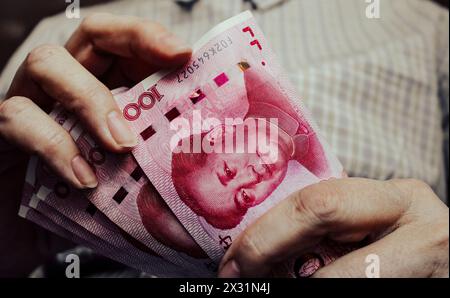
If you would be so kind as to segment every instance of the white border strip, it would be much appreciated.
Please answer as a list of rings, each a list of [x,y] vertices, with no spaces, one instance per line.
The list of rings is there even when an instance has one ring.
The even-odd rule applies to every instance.
[[[23,218],[26,218],[26,216],[30,208],[26,206],[22,205],[21,205],[19,209],[18,215]]]
[[[39,203],[41,200],[37,195],[33,195],[31,198],[29,203],[29,207],[34,208],[32,209],[36,209],[38,207]]]

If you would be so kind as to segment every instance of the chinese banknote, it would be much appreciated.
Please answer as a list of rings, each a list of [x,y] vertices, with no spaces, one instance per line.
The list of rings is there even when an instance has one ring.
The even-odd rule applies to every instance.
[[[28,219],[59,235],[91,248],[112,259],[156,276],[167,277],[212,277],[216,275],[219,262],[226,251],[244,229],[291,193],[324,179],[339,178],[343,172],[342,166],[325,143],[297,93],[288,81],[251,13],[244,12],[223,22],[204,35],[195,45],[191,60],[180,69],[160,72],[149,77],[131,89],[121,88],[112,91],[118,105],[139,139],[138,145],[128,154],[112,154],[99,147],[75,116],[57,106],[51,113],[52,118],[68,131],[95,172],[99,181],[98,188],[86,191],[75,190],[50,171],[42,161],[33,156],[29,162],[19,215]],[[275,274],[281,276],[306,277],[349,250],[332,243],[323,243],[309,253],[290,260]]]

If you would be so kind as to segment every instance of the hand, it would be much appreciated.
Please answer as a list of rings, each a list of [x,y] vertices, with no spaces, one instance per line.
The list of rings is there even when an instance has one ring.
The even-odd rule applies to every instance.
[[[56,103],[60,103],[68,110],[74,113],[84,122],[85,126],[105,149],[115,152],[126,152],[136,144],[137,140],[127,125],[109,90],[121,86],[131,87],[149,75],[162,68],[179,66],[187,62],[191,55],[191,49],[180,40],[157,23],[128,16],[115,16],[107,14],[95,14],[85,19],[64,46],[44,45],[32,50],[18,70],[5,99],[0,101],[0,186],[1,192],[0,231],[1,243],[7,243],[8,234],[12,238],[11,229],[12,225],[19,224],[17,214],[26,165],[28,158],[27,153],[37,154],[43,160],[58,174],[74,187],[81,188],[91,188],[97,186],[97,179],[87,162],[83,158],[70,135],[46,114]],[[19,234],[13,237],[27,237],[23,225]]]
[[[376,254],[380,258],[380,277],[449,277],[449,211],[447,206],[441,202],[428,186],[422,182],[414,180],[393,180],[384,182],[357,178],[348,178],[325,181],[305,188],[295,193],[265,214],[239,236],[226,253],[219,268],[219,277],[254,277],[266,275],[277,264],[307,252],[325,238],[344,243],[359,242],[365,239],[371,239],[370,244],[347,254],[316,272],[313,277],[365,277],[366,266],[365,259],[368,254]]]
[[[162,67],[171,67],[185,63],[191,55],[191,50],[172,34],[165,30],[161,25],[131,17],[97,14],[85,19],[64,47],[49,45],[40,46],[31,52],[20,67],[7,94],[7,99],[0,103],[0,136],[9,142],[28,152],[36,153],[44,160],[60,175],[75,187],[82,188],[96,187],[97,182],[94,174],[84,159],[79,155],[79,151],[69,134],[43,111],[48,110],[57,102],[61,103],[66,109],[76,114],[84,122],[86,127],[100,142],[105,148],[115,152],[127,151],[137,143],[137,139],[129,129],[108,88],[121,86],[131,86]]]

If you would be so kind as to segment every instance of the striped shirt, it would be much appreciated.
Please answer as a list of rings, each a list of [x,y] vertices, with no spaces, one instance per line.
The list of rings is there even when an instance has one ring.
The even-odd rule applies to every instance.
[[[448,168],[449,44],[449,12],[426,0],[380,0],[379,18],[369,18],[367,14],[371,4],[363,0],[291,0],[267,9],[257,9],[254,13],[262,29],[299,92],[306,105],[311,111],[323,134],[350,175],[377,179],[404,178],[415,178],[423,180],[433,187],[441,198],[445,200],[445,164]],[[97,11],[141,16],[161,23],[180,36],[193,43],[210,28],[221,21],[249,8],[251,3],[239,0],[199,0],[189,9],[184,9],[173,1],[161,0],[128,0],[81,9],[82,16]],[[0,78],[0,94],[5,94],[16,70],[29,51],[36,46],[43,43],[63,44],[79,24],[80,20],[66,18],[63,13],[43,20],[11,58]],[[265,7],[271,1],[253,0]]]

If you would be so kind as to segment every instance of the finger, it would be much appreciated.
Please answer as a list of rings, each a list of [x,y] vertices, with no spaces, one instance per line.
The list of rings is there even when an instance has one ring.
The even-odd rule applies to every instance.
[[[63,48],[58,46],[44,45],[35,49],[30,53],[22,66],[25,73],[45,91],[45,93],[61,103],[66,109],[78,115],[83,121],[87,128],[102,144],[106,149],[118,152],[127,150],[137,144],[137,139],[130,129],[117,106],[111,93],[97,78],[90,73]]]
[[[143,63],[148,71],[154,71],[159,68],[179,66],[185,63],[190,58],[192,50],[186,43],[159,24],[151,21],[131,16],[119,16],[103,13],[98,13],[85,18],[80,26],[68,41],[66,47],[71,54],[83,65],[89,70],[94,72],[97,76],[103,74],[109,67],[113,59],[111,54],[140,61],[140,63],[132,64],[127,63],[126,67],[121,68],[126,75],[135,74],[136,71],[141,72]]]
[[[437,258],[448,259],[448,237],[446,246],[447,258],[440,252],[445,244],[445,228],[448,236],[448,225],[415,225],[406,225],[399,228],[392,233],[373,243],[343,256],[316,272],[312,277],[319,278],[356,277],[362,278],[365,277],[399,278],[414,277],[429,277],[435,275],[441,269],[437,264],[443,263]],[[432,229],[433,233],[428,232]]]
[[[108,71],[100,76],[102,82],[110,89],[114,89],[120,87],[126,87],[131,88],[139,82],[146,78],[161,68],[159,67],[155,67],[136,59],[130,58],[120,58],[115,61],[108,69]]]
[[[269,272],[271,266],[296,255],[307,252],[319,243],[325,237],[337,240],[350,241],[361,240],[375,230],[380,230],[392,225],[397,222],[408,207],[408,201],[404,199],[402,193],[390,183],[356,178],[327,180],[305,188],[294,194],[265,214],[241,234],[227,252],[222,261],[220,269],[226,271],[227,264],[232,260],[238,264],[241,276],[259,276]]]
[[[54,100],[50,96],[44,92],[40,86],[27,75],[23,66],[21,66],[17,71],[11,84],[6,94],[5,99],[10,98],[14,96],[20,96],[30,98],[42,109],[47,112],[50,112],[54,104]]]
[[[94,188],[97,184],[97,180],[95,175],[88,163],[84,160],[70,135],[29,99],[22,97],[14,97],[5,101],[0,104],[0,135],[9,142],[18,146],[25,151],[38,155],[58,174],[75,187],[80,188]]]

